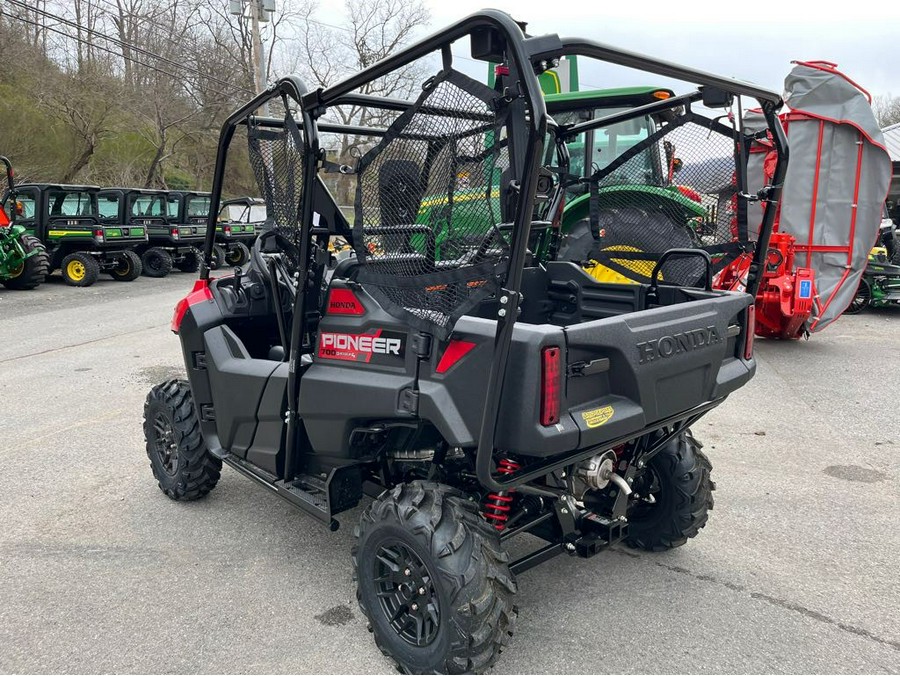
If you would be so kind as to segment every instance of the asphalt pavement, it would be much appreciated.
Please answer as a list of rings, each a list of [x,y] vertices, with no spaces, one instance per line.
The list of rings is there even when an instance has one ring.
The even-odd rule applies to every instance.
[[[393,668],[375,647],[356,604],[349,554],[357,510],[341,516],[342,528],[335,534],[226,467],[218,487],[204,500],[183,504],[170,501],[155,486],[145,453],[141,425],[143,399],[151,385],[182,372],[179,342],[167,329],[175,303],[192,287],[193,275],[176,274],[124,284],[104,279],[88,289],[69,288],[56,279],[32,292],[0,292],[0,672],[383,673]],[[684,547],[657,555],[617,547],[590,560],[560,557],[519,577],[517,633],[494,673],[859,673],[900,673],[900,432],[900,308],[843,318],[807,342],[757,342],[759,369],[754,380],[694,427],[714,465],[715,507],[707,527]]]

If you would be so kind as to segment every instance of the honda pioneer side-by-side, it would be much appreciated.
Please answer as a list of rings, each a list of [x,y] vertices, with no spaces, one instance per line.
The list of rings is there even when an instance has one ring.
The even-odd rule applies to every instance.
[[[118,281],[132,281],[140,276],[142,268],[140,258],[133,249],[147,242],[146,228],[142,226],[127,227],[120,224],[103,223],[99,212],[97,195],[100,189],[94,186],[46,184],[24,184],[15,186],[15,196],[20,214],[16,222],[25,227],[27,233],[39,239],[46,248],[50,258],[50,272],[59,269],[65,282],[71,286],[86,287],[95,283],[102,271]],[[8,194],[3,197],[4,204],[8,198]]]
[[[679,547],[705,527],[712,502],[711,464],[689,427],[753,377],[753,300],[787,161],[785,138],[777,116],[781,98],[765,89],[584,40],[526,34],[503,12],[485,9],[326,89],[308,92],[296,78],[285,78],[229,116],[221,132],[200,279],[176,308],[171,326],[181,341],[187,380],[169,380],[151,389],[144,407],[144,431],[151,468],[161,490],[173,500],[196,500],[215,488],[224,463],[336,530],[339,515],[371,497],[360,518],[351,555],[359,605],[381,650],[409,673],[477,673],[490,667],[514,635],[518,575],[561,554],[588,558],[619,542],[651,551]],[[559,251],[561,209],[573,181],[584,182],[588,193],[604,186],[571,170],[567,141],[609,120],[556,120],[548,111],[537,77],[564,56],[574,54],[689,82],[688,92],[618,112],[617,122],[680,106],[691,115],[686,124],[727,139],[738,177],[746,161],[740,126],[722,128],[716,117],[744,97],[762,108],[777,152],[771,183],[754,195],[741,190],[736,218],[745,220],[748,202],[766,209],[745,292],[712,289],[710,252],[686,247],[664,250],[643,283],[626,284],[596,279],[575,262],[534,256],[536,251]],[[251,163],[273,227],[255,240],[249,267],[212,280],[209,272],[229,147],[238,127],[246,128]],[[321,173],[335,170],[320,146],[326,133],[349,133],[366,140],[357,163],[338,169],[355,180],[354,222],[350,225],[325,186]],[[434,69],[413,101],[361,94],[358,90],[421,59]],[[455,69],[451,44],[468,40],[472,58],[498,64],[494,87],[483,84]],[[328,121],[339,106],[362,106],[383,113],[384,127],[345,126]],[[510,542],[525,533],[543,542],[518,559],[509,555]],[[350,243],[354,253],[335,260],[328,247],[334,237]],[[648,228],[661,227],[652,201],[640,206]],[[272,118],[255,114],[266,103]]]

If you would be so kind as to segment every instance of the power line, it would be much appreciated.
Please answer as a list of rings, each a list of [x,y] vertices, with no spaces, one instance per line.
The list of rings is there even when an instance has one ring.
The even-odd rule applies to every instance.
[[[83,32],[93,35],[119,46],[150,57],[184,70],[200,77],[204,77],[226,87],[234,87],[248,93],[254,93],[250,90],[233,84],[189,67],[183,64],[137,46],[89,28],[81,26],[58,15],[37,8],[33,8],[18,0],[8,0],[9,2],[22,8],[37,13]],[[81,42],[85,44],[92,44],[82,39]],[[109,53],[120,55],[107,49]]]
[[[14,19],[30,24],[43,30],[47,30],[67,38],[88,44],[84,38],[78,38],[56,28],[38,23],[38,22],[18,16],[12,15],[7,15]],[[146,63],[132,57],[121,57],[149,69],[166,75],[178,81],[178,76],[170,72],[155,66]],[[95,48],[115,56],[122,56],[121,54],[100,45],[91,45]],[[208,89],[211,93],[216,94],[226,99],[230,96],[215,89]]]

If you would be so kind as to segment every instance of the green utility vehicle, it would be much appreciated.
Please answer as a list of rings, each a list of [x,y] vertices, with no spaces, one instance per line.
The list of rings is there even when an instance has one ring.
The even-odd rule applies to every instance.
[[[0,162],[5,166],[8,186],[6,205],[8,211],[0,204],[0,283],[11,289],[27,290],[35,288],[41,284],[49,270],[50,260],[45,247],[37,238],[28,234],[24,227],[15,223],[21,204],[16,200],[11,162],[4,156],[0,156]]]
[[[242,266],[249,261],[250,249],[267,217],[264,200],[247,196],[225,200],[222,204],[218,216],[218,222],[216,230],[216,242],[225,249],[225,262],[232,266]]]
[[[147,229],[148,241],[136,249],[141,258],[144,276],[157,278],[166,276],[174,268],[188,272],[195,272],[199,267],[200,257],[196,246],[202,242],[205,234],[205,225],[198,229],[183,226],[179,217],[182,200],[181,193],[172,193],[161,190],[125,188],[110,188],[99,191],[100,209],[104,222],[143,227]]]
[[[65,282],[71,286],[86,287],[95,283],[102,271],[118,281],[131,281],[140,276],[142,269],[141,260],[133,249],[147,242],[147,230],[143,225],[127,226],[120,224],[108,224],[101,221],[97,196],[100,188],[94,186],[33,183],[16,186],[15,195],[19,211],[17,222],[25,227],[27,233],[42,241],[50,256],[50,272],[59,269]],[[5,204],[9,196],[8,192],[3,199]]]
[[[189,239],[201,247],[206,233],[210,209],[210,194],[206,192],[190,191],[169,192],[170,204],[170,222],[177,225],[181,237]],[[210,269],[216,269],[225,265],[226,261],[226,248],[216,243],[210,263]],[[188,268],[178,267],[184,271],[195,272],[199,267],[200,260],[199,249],[195,249],[196,257]]]

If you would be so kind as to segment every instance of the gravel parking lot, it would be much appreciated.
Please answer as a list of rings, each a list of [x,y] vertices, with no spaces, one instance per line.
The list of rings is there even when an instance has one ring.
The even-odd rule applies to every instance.
[[[191,287],[193,275],[175,274],[163,280],[140,279],[128,285],[104,280],[85,290],[66,287],[56,278],[33,292],[0,291],[0,506],[0,672],[207,672],[381,673],[392,668],[375,647],[356,605],[348,557],[357,511],[343,515],[336,534],[228,469],[209,498],[190,505],[171,502],[158,491],[149,469],[141,431],[142,403],[150,385],[181,373],[180,345],[167,328],[175,302]],[[587,561],[561,557],[520,577],[518,630],[498,672],[569,673],[629,672],[900,673],[900,527],[900,368],[900,310],[891,309],[845,318],[805,343],[758,342],[758,377],[693,428],[713,461],[717,504],[706,529],[685,547],[664,554],[635,553],[621,546]]]

